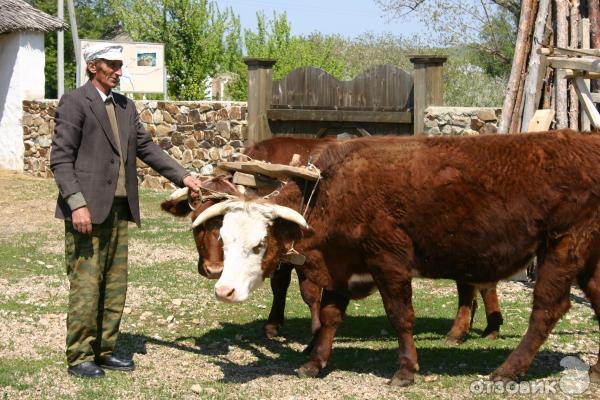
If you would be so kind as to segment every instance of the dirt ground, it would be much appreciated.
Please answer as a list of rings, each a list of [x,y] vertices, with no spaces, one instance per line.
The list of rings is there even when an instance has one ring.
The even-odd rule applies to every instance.
[[[225,350],[211,355],[194,348],[194,343],[183,342],[180,347],[163,345],[164,338],[156,337],[144,343],[136,344],[145,347],[145,353],[136,355],[137,370],[126,378],[110,376],[117,383],[111,397],[134,399],[174,397],[186,398],[370,399],[428,398],[433,397],[458,399],[471,398],[468,376],[460,385],[449,383],[444,373],[419,376],[417,383],[410,388],[395,388],[387,385],[388,378],[378,374],[334,369],[322,379],[298,379],[292,370],[297,366],[275,360],[267,366],[249,368],[259,357],[276,357],[269,348],[260,344],[238,345],[235,340],[224,340]],[[26,311],[0,309],[0,360],[51,361],[44,364],[43,373],[29,374],[22,378],[35,384],[24,390],[0,386],[0,398],[61,398],[74,396],[90,386],[68,377],[63,359],[66,315],[60,312],[40,314],[32,314]],[[63,224],[53,217],[55,189],[46,181],[0,170],[0,239],[9,241],[17,234],[41,232],[49,237],[42,248],[42,252],[60,256],[63,251]],[[66,307],[68,284],[65,274],[27,276],[20,279],[0,278],[1,298],[13,299],[23,305]],[[172,299],[163,288],[130,284],[126,312],[141,315],[136,319],[125,316],[122,331],[135,331],[143,323],[163,323],[147,312],[154,303],[171,304],[174,316],[180,310],[209,301],[210,293],[197,294],[195,298]],[[179,246],[155,246],[138,242],[130,245],[130,261],[135,264],[175,259],[194,263],[194,253]],[[583,334],[566,348],[557,341],[554,346],[559,350],[579,353],[587,364],[594,363],[597,356],[598,342]],[[499,290],[503,300],[531,298],[531,288],[515,282],[502,282]],[[453,294],[453,288],[434,288],[425,281],[416,280],[414,285],[415,291],[429,291],[431,296]],[[573,303],[573,318],[590,318],[589,304],[583,301]],[[282,337],[276,339],[282,347],[301,351],[303,344]],[[198,324],[206,321],[172,320],[173,330],[184,324]],[[336,348],[347,346],[361,348],[361,342],[337,343]],[[225,388],[205,383],[223,381],[229,382]],[[584,397],[595,398],[599,393],[596,387]],[[169,394],[163,392],[166,381],[173,392]],[[582,293],[575,288],[572,295],[583,299]],[[45,264],[47,268],[65,268],[58,263],[54,265]],[[561,393],[548,397],[566,398]],[[23,263],[33,263],[37,261],[22,259]],[[508,307],[505,311],[509,316],[512,312]],[[213,328],[220,324],[212,320]]]

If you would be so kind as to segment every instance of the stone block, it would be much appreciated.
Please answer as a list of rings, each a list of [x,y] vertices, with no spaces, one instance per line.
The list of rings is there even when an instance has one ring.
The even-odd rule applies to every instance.
[[[470,129],[478,131],[484,126],[484,122],[477,118],[472,118],[471,121],[470,125]]]
[[[226,108],[222,108],[217,111],[217,115],[215,118],[215,120],[229,120],[229,114]]]
[[[168,102],[166,102],[164,108],[165,106],[165,109],[171,116],[179,114],[179,109],[175,104]]]
[[[153,116],[151,112],[147,109],[144,109],[140,114],[140,120],[145,123],[149,124],[153,123]]]
[[[152,115],[152,121],[154,124],[158,124],[162,123],[164,119],[163,117],[163,113],[162,111],[157,109]]]
[[[142,187],[154,189],[162,189],[162,185],[159,178],[154,176],[147,176],[149,175],[145,176],[143,181],[142,183]]]
[[[199,122],[202,120],[200,111],[197,109],[193,109],[195,110],[191,110],[189,114],[189,121],[195,123]]]
[[[209,156],[210,160],[215,161],[219,161],[220,159],[220,150],[217,148],[214,147],[209,150]]]
[[[162,124],[156,126],[156,136],[161,137],[165,137],[170,135],[174,130],[172,125],[168,124],[167,124],[163,122]]]
[[[228,120],[221,120],[216,123],[216,129],[219,135],[225,139],[229,139],[230,137],[230,124]]]
[[[174,146],[169,149],[169,154],[176,159],[180,160],[181,159],[183,154],[179,147]]]
[[[477,115],[479,119],[486,122],[491,121],[497,121],[497,117],[494,109],[481,109],[478,113]]]
[[[174,146],[171,144],[171,138],[167,137],[163,137],[165,138],[160,139],[159,143],[160,147],[164,150],[167,150]]]
[[[184,165],[187,164],[191,163],[193,160],[193,154],[191,149],[186,149],[183,153],[182,158],[182,162]]]
[[[232,106],[229,111],[229,115],[230,119],[235,120],[241,120],[242,118],[241,106]]]
[[[169,124],[171,124],[174,122],[175,122],[170,113],[166,111],[162,111],[163,117],[163,121]]]
[[[189,149],[193,149],[197,147],[198,145],[198,143],[195,138],[191,137],[189,137],[184,140],[184,146],[188,148]]]
[[[189,122],[188,117],[186,114],[180,114],[182,113],[175,115],[175,118],[178,124],[185,124]]]
[[[171,135],[171,141],[174,146],[178,146],[183,145],[185,137],[182,132],[176,131]]]

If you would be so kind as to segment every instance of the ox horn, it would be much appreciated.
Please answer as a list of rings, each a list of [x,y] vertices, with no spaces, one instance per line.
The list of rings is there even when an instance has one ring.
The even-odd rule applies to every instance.
[[[273,211],[276,216],[297,224],[306,229],[309,227],[305,219],[301,214],[290,208],[278,205],[272,205]]]
[[[196,217],[192,224],[192,229],[200,225],[208,220],[217,216],[225,214],[228,210],[232,207],[233,203],[239,202],[239,200],[227,200],[229,201],[220,202],[209,207]]]
[[[168,198],[168,200],[179,200],[184,198],[187,197],[188,193],[188,188],[186,187],[182,188],[180,188],[174,191]]]

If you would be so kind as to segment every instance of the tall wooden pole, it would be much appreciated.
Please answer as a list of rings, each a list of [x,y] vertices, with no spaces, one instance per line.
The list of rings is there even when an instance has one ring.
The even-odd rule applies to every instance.
[[[70,23],[74,49],[76,66],[76,87],[79,87],[81,84],[80,69],[80,55],[79,40],[78,35],[76,18],[73,0],[67,0],[69,16]]]
[[[534,41],[528,67],[528,71],[525,82],[524,91],[524,107],[522,115],[522,120],[521,127],[527,127],[530,121],[539,105],[540,94],[542,89],[542,84],[546,73],[547,63],[543,62],[540,55],[537,50],[548,43],[545,42],[546,34],[546,23],[548,19],[549,8],[551,0],[540,0],[534,30]]]
[[[538,7],[538,4],[534,4],[533,9],[529,16],[529,19],[527,23],[527,29],[530,31],[523,51],[525,59],[522,66],[521,74],[522,78],[519,80],[519,84],[515,100],[515,105],[512,113],[510,126],[509,129],[509,133],[516,133],[522,131],[521,126],[521,119],[524,102],[524,92],[525,78],[527,75],[527,64],[525,61],[530,53],[532,45],[532,39],[534,23],[536,18],[536,11]]]
[[[579,48],[579,32],[580,18],[579,7],[580,3],[579,0],[571,0],[569,21],[570,27],[570,38],[569,40],[571,48]],[[579,130],[579,101],[573,80],[571,80],[568,85],[569,97],[569,129]]]
[[[268,123],[267,112],[272,100],[272,68],[276,61],[272,59],[245,58],[244,61],[248,67],[248,130],[247,145],[251,145],[260,141],[270,138],[272,134]]]
[[[425,109],[429,106],[439,106],[443,105],[443,64],[447,61],[447,56],[427,55],[412,56],[408,59],[414,64],[413,81],[414,86],[413,93],[414,104],[413,107],[413,134],[418,135],[423,134],[424,128],[424,119]]]
[[[588,16],[590,21],[591,41],[591,48],[600,48],[600,0],[588,0]],[[597,91],[600,85],[598,80],[592,80],[592,91]]]
[[[567,81],[565,77],[565,72],[561,69],[557,69],[555,76],[555,87],[556,127],[560,129],[568,127],[567,100]],[[569,13],[567,0],[556,0],[556,14],[557,26],[556,43],[558,47],[566,48],[568,45],[569,32],[568,27],[568,13]]]
[[[60,99],[64,92],[64,30],[62,29],[57,31],[57,98]],[[57,0],[57,15],[59,20],[64,21],[64,0]]]
[[[523,79],[522,75],[524,66],[527,58],[526,49],[532,33],[531,15],[536,13],[538,0],[523,0],[522,4],[515,50],[511,71],[507,87],[505,100],[503,106],[500,124],[498,129],[498,133],[508,133],[511,124],[511,120],[521,80]]]

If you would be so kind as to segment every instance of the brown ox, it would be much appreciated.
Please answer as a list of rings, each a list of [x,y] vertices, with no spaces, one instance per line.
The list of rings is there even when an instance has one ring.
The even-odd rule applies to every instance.
[[[576,279],[599,317],[600,310],[600,137],[565,130],[547,133],[450,138],[363,138],[326,146],[316,163],[323,173],[305,218],[297,210],[304,192],[298,182],[290,180],[271,201],[230,200],[213,206],[203,212],[193,224],[198,224],[220,214],[224,215],[221,234],[225,251],[223,272],[214,288],[217,297],[225,301],[245,301],[252,290],[275,270],[279,257],[293,245],[308,258],[303,270],[309,279],[324,288],[320,314],[321,325],[309,361],[300,368],[299,375],[316,376],[327,364],[336,330],[343,318],[349,299],[366,295],[369,282],[379,290],[389,319],[397,334],[399,345],[399,366],[390,383],[398,385],[411,384],[419,368],[412,332],[414,319],[411,284],[412,277],[445,278],[479,285],[507,278],[537,254],[539,263],[529,327],[519,345],[492,375],[493,379],[511,380],[523,375],[554,325],[570,306],[570,285]],[[600,379],[600,365],[599,361],[589,370],[592,380]]]
[[[261,142],[246,149],[244,154],[251,159],[287,165],[296,153],[300,156],[298,160],[300,165],[305,165],[310,161],[311,153],[324,145],[334,140],[330,138],[316,139],[276,137]],[[199,256],[198,265],[198,273],[210,279],[216,279],[220,277],[223,266],[223,251],[219,231],[222,224],[222,217],[218,216],[194,228],[193,234]],[[284,315],[287,291],[291,280],[291,272],[295,268],[293,264],[281,263],[271,276],[270,282],[273,295],[272,307],[264,329],[265,335],[270,338],[277,335],[285,320]],[[477,305],[475,297],[475,289],[473,285],[457,282],[459,306],[453,325],[447,336],[447,341],[452,344],[460,344],[466,337],[471,326]],[[479,288],[484,303],[487,323],[481,337],[492,339],[497,338],[503,319],[499,306],[495,284],[489,287]],[[314,335],[320,327],[319,314],[321,288],[305,277],[301,269],[296,269],[302,298],[309,307],[311,314],[311,330]],[[210,199],[197,200],[192,204],[193,212],[185,199],[164,201],[160,206],[166,211],[177,216],[184,216],[190,214],[193,221],[200,213],[212,205],[223,199]],[[231,184],[226,176],[219,176],[203,182],[202,187],[213,191],[239,195],[236,188]],[[267,195],[273,189],[264,189],[258,195]],[[310,345],[305,351],[310,351]]]

